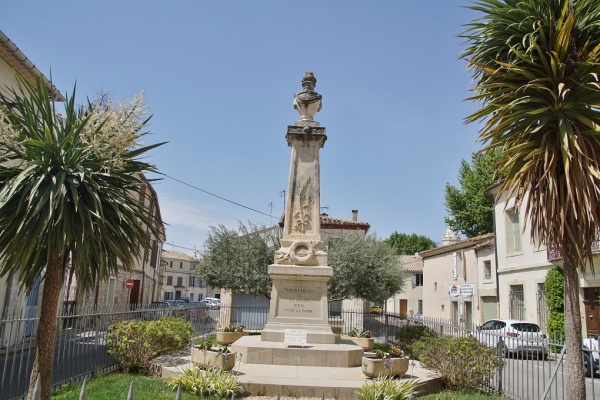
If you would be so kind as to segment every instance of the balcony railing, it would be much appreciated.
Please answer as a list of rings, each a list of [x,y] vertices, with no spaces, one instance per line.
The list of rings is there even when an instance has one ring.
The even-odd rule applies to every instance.
[[[548,246],[547,251],[547,259],[549,262],[553,262],[560,261],[562,258],[560,251],[555,248]],[[597,240],[593,243],[592,248],[592,254],[595,255],[599,255],[600,253],[600,240],[598,240]],[[599,233],[598,238],[600,239],[600,235]]]

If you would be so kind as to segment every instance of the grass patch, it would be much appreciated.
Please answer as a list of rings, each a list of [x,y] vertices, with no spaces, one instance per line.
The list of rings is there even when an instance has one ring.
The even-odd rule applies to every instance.
[[[373,352],[377,351],[388,352],[390,351],[391,346],[389,343],[385,342],[375,342],[373,345]]]
[[[129,391],[129,386],[133,381],[135,399],[141,399],[164,400],[174,400],[176,392],[168,387],[163,379],[150,377],[139,375],[127,375],[119,373],[104,375],[99,375],[87,382],[87,400],[105,400],[126,399]],[[78,400],[81,389],[82,383],[69,385],[63,387],[52,395],[52,400]],[[217,397],[199,397],[182,391],[182,400],[223,400]]]
[[[426,395],[418,398],[420,400],[494,400],[505,399],[507,398],[497,395],[490,395],[482,393],[477,391],[467,390],[461,390],[459,391],[438,393]]]

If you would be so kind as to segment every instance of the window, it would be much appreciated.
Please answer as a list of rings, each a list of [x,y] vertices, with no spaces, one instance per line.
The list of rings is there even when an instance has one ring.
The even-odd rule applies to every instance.
[[[169,267],[172,268],[173,268],[173,261],[170,261],[169,263]]]
[[[521,239],[521,230],[518,209],[511,209],[506,211],[505,216],[506,234],[506,238],[507,254],[509,255],[522,252]]]
[[[173,292],[164,292],[164,300],[173,300]]]
[[[423,286],[423,274],[412,274],[412,284],[413,288],[419,286]]]
[[[190,276],[189,279],[189,287],[195,287],[196,279],[196,277],[194,276]]]
[[[190,293],[189,298],[190,301],[194,301],[194,293]]]
[[[486,260],[485,262],[484,260],[484,275],[485,279],[491,279],[492,277],[491,262],[490,260]]]
[[[206,287],[206,285],[204,281],[200,279],[198,281],[198,287],[202,288]]]
[[[173,277],[171,276],[167,276],[167,283],[165,284],[172,286],[173,284]]]
[[[195,263],[190,263],[190,270],[195,270],[196,266]]]
[[[423,300],[418,300],[418,314],[419,312],[422,316],[423,314]]]
[[[523,285],[511,285],[510,288],[509,298],[510,300],[509,306],[510,306],[509,314],[511,319],[523,320],[525,315],[525,311],[524,294]]]
[[[177,277],[177,284],[176,286],[182,287],[183,285],[183,277]]]
[[[183,269],[183,263],[184,262],[180,261],[180,264],[179,268],[182,269]]]

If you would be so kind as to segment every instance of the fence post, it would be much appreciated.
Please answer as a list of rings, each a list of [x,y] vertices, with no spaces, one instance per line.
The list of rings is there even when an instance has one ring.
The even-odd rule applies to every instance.
[[[498,372],[497,370],[498,377],[498,381],[497,390],[498,394],[502,394],[503,388],[503,376],[502,378],[503,372],[503,365],[504,345],[504,341],[502,337],[500,337],[499,340],[497,347],[498,359]]]
[[[181,400],[181,384],[179,384],[178,387],[176,395],[175,400]]]
[[[87,400],[87,377],[85,377],[83,382],[79,397],[79,400]]]
[[[40,400],[41,398],[41,381],[40,374],[38,373],[35,385],[33,391],[32,400]]]
[[[129,389],[127,400],[134,400],[134,393],[133,382],[131,382]]]

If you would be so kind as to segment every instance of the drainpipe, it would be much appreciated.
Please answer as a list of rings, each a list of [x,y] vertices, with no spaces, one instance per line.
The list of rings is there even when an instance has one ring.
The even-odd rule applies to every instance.
[[[496,287],[497,309],[497,313],[498,317],[501,317],[500,312],[500,301],[499,280],[499,276],[498,269],[499,271],[498,257],[497,236],[496,231],[497,233],[497,227],[495,214],[496,198],[488,192],[487,193],[492,199],[493,209],[492,213],[493,219],[494,246],[494,255],[496,267],[495,269]]]

